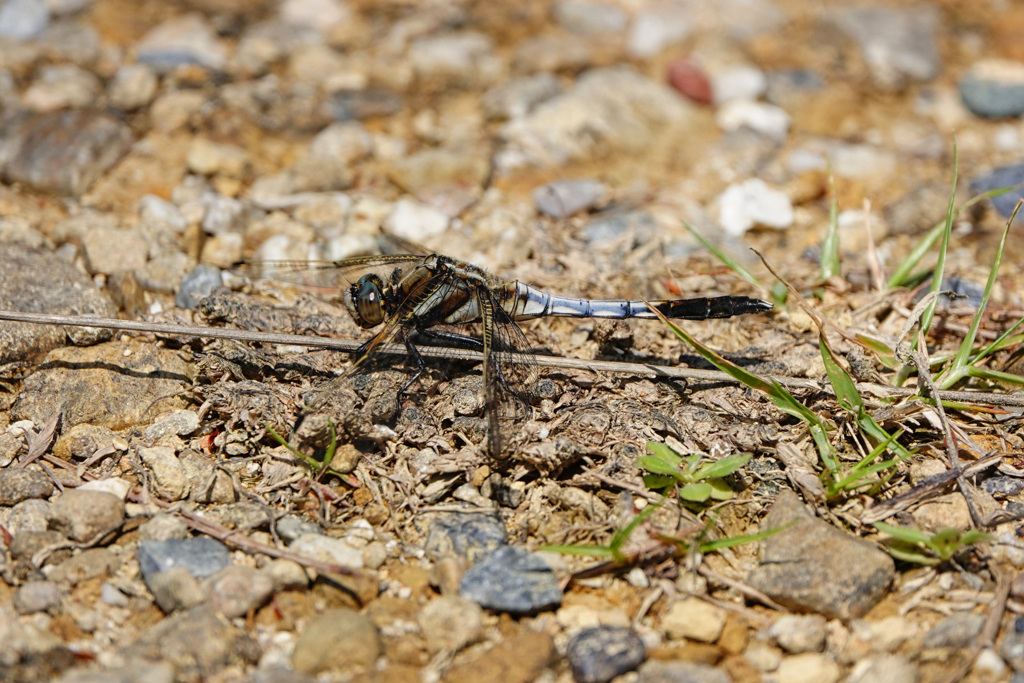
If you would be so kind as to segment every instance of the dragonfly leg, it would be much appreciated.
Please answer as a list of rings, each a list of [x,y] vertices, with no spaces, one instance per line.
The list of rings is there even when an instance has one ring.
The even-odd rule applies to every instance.
[[[401,388],[398,392],[398,399],[401,400],[401,398],[411,385],[417,381],[423,374],[425,370],[425,364],[420,354],[407,334],[404,341],[405,346],[410,356],[416,364],[416,371],[413,375]]]

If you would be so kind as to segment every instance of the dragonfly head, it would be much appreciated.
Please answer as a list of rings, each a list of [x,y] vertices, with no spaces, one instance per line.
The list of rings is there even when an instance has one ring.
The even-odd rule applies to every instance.
[[[363,328],[372,328],[382,323],[385,318],[384,282],[376,274],[367,274],[362,277],[345,292],[344,299],[344,304],[355,322]]]

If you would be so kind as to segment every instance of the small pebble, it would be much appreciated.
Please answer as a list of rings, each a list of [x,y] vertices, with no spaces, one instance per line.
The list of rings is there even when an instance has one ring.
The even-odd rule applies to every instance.
[[[128,607],[130,603],[128,597],[117,588],[110,583],[105,581],[101,585],[101,599],[103,603],[115,607]]]
[[[716,667],[706,664],[694,662],[655,659],[645,662],[639,669],[637,683],[731,683],[732,679],[726,672]]]
[[[0,5],[0,38],[18,41],[27,40],[38,36],[49,25],[50,15],[47,3],[42,0],[8,0]]]
[[[479,605],[472,601],[458,596],[443,596],[428,603],[420,612],[417,619],[421,632],[425,638],[428,650],[432,653],[443,651],[454,653],[469,645],[479,641],[484,637],[483,612]]]
[[[579,179],[553,182],[536,188],[532,193],[535,204],[540,212],[557,219],[562,219],[584,210],[592,208],[604,199],[608,191],[607,187],[599,181],[588,179]]]
[[[817,615],[783,615],[769,628],[769,633],[783,649],[792,654],[798,654],[806,652],[821,652],[825,644],[827,623],[824,617]]]
[[[694,31],[695,25],[694,19],[689,8],[668,6],[666,7],[654,7],[642,11],[636,15],[630,28],[627,40],[627,51],[631,56],[641,59],[650,59],[665,49],[682,42]]]
[[[393,234],[399,237],[416,242],[441,234],[448,228],[449,218],[437,210],[410,199],[404,198],[397,201],[393,211],[385,220],[384,227]]]
[[[973,114],[986,118],[1008,118],[1020,116],[1024,111],[1024,63],[1011,60],[989,59],[975,63],[962,77],[959,84],[959,91],[964,104]]]
[[[152,541],[183,540],[188,538],[188,526],[179,516],[159,512],[139,527],[138,531],[140,541]]]
[[[179,289],[175,295],[175,306],[186,309],[194,309],[202,299],[208,296],[217,288],[222,286],[221,270],[210,264],[201,264],[196,267],[183,278]]]
[[[167,614],[187,609],[206,602],[209,596],[195,577],[183,566],[175,566],[168,570],[148,575],[146,579],[146,585],[160,609]]]
[[[12,506],[29,499],[47,498],[53,494],[54,490],[52,482],[48,476],[42,472],[30,469],[14,468],[0,469],[0,506]]]
[[[230,565],[208,579],[205,588],[209,597],[209,604],[214,610],[228,618],[241,617],[260,607],[272,596],[274,589],[274,582],[269,576],[252,568],[236,565]]]
[[[707,643],[712,643],[718,640],[725,626],[727,615],[723,609],[696,597],[690,597],[672,604],[662,618],[661,627],[670,638],[677,639],[685,638]]]
[[[274,593],[286,590],[303,590],[309,585],[309,578],[304,568],[294,561],[285,559],[273,559],[260,569],[269,577],[273,585]]]
[[[764,94],[767,88],[767,79],[764,73],[756,67],[745,65],[738,65],[722,69],[714,73],[711,78],[712,90],[715,104],[721,105],[734,100],[756,100]]]
[[[716,116],[716,122],[723,131],[730,132],[746,126],[779,142],[784,141],[790,126],[790,117],[784,110],[774,105],[742,99],[736,99],[728,102],[720,107]]]
[[[69,489],[62,493],[53,504],[50,513],[50,522],[52,526],[72,540],[81,542],[94,540],[99,533],[113,529],[125,520],[125,502],[115,495],[105,492]]]
[[[856,662],[846,681],[850,683],[873,683],[877,681],[884,681],[888,683],[915,683],[918,679],[917,667],[906,658],[900,655],[875,655]]]
[[[192,576],[198,579],[209,577],[231,564],[230,554],[226,546],[213,538],[205,537],[196,537],[181,540],[173,538],[161,541],[141,541],[138,545],[137,555],[140,569],[144,579],[161,572],[165,572],[175,567],[185,567]]]
[[[689,99],[700,104],[711,104],[714,100],[714,95],[711,83],[704,69],[694,59],[683,57],[670,62],[668,69],[668,83],[680,93]]]
[[[620,9],[614,5],[586,0],[558,0],[553,7],[553,17],[567,32],[583,36],[599,36],[603,34],[616,33],[623,31],[628,21],[628,16]]]
[[[112,107],[126,111],[132,111],[140,108],[150,103],[157,92],[158,80],[153,70],[143,64],[127,64],[120,67],[109,84],[107,90],[109,102]]]
[[[507,530],[501,517],[497,514],[442,512],[424,516],[423,520],[427,525],[425,547],[427,553],[435,562],[453,554],[467,559],[471,562],[476,562],[482,557],[506,544],[508,539]]]
[[[466,572],[460,584],[460,595],[473,601],[488,609],[514,613],[528,613],[556,607],[562,601],[562,590],[555,575],[542,559],[520,548],[508,546],[501,548],[486,556]]]
[[[632,629],[615,627],[600,626],[582,631],[571,639],[566,648],[566,657],[576,683],[604,683],[639,666],[646,658],[646,650],[642,640]]]
[[[793,206],[785,192],[774,190],[759,178],[752,178],[741,183],[732,185],[719,197],[720,217],[719,222],[727,234],[733,237],[740,237],[748,230],[756,225],[760,225],[783,230],[793,224],[794,217]]]
[[[33,614],[39,612],[51,611],[60,605],[62,592],[58,584],[48,581],[28,581],[15,591],[12,599],[12,603],[16,611],[20,614]]]
[[[842,675],[842,671],[840,667],[830,656],[816,653],[805,653],[784,658],[774,675],[778,683],[837,683]]]
[[[374,624],[365,616],[351,609],[331,609],[310,620],[305,629],[295,642],[292,663],[295,670],[309,674],[316,674],[328,671],[343,672],[369,667],[375,663],[382,650],[381,638]]]
[[[359,569],[364,565],[360,551],[343,539],[326,536],[321,533],[300,535],[296,540],[289,544],[289,550],[302,556],[350,569]]]
[[[196,64],[210,69],[219,70],[225,65],[227,56],[226,48],[221,44],[214,29],[203,16],[197,13],[190,13],[168,20],[154,28],[139,41],[135,48],[137,61],[150,67],[158,73],[168,73],[178,66],[185,64]]]
[[[197,412],[190,410],[177,410],[146,428],[143,436],[150,441],[155,441],[167,435],[187,436],[193,433],[199,428],[200,420]]]

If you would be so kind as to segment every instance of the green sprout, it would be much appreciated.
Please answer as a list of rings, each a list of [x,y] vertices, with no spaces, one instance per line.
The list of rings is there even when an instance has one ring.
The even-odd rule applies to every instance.
[[[680,499],[687,502],[700,504],[712,500],[721,501],[731,499],[735,494],[723,478],[734,473],[746,464],[751,458],[750,454],[729,456],[713,462],[701,464],[703,454],[697,452],[684,458],[663,443],[649,441],[646,445],[649,455],[638,458],[637,465],[650,474],[643,475],[644,485],[656,490],[675,487]]]
[[[286,448],[314,472],[317,479],[327,473],[332,473],[344,478],[345,474],[330,469],[330,465],[333,460],[336,451],[337,443],[335,427],[332,421],[328,420],[330,439],[322,461],[305,454],[299,451],[291,445],[281,436],[276,431],[269,422],[265,425],[268,432],[278,443]]]
[[[874,526],[891,537],[885,541],[889,552],[897,560],[924,565],[936,565],[949,560],[964,548],[979,543],[991,541],[993,536],[977,530],[942,529],[930,535],[918,529],[891,525],[878,521]]]

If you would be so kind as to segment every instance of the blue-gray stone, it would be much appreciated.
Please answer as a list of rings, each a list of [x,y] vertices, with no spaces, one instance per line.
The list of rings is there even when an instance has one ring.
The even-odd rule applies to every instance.
[[[508,546],[499,549],[488,555],[466,572],[460,584],[460,595],[477,603],[486,608],[499,611],[523,614],[553,608],[561,603],[563,593],[558,581],[550,567],[539,557],[520,548]]]
[[[200,264],[182,278],[181,284],[175,296],[175,305],[184,309],[194,309],[202,299],[208,296],[216,289],[222,285],[221,272],[218,267],[208,264]]]
[[[50,13],[44,0],[6,0],[0,2],[0,38],[16,40],[27,40],[40,34],[49,25]]]
[[[959,82],[959,92],[964,105],[977,116],[988,118],[1009,118],[1016,117],[1024,113],[1024,82],[1019,79],[1018,75],[1011,72],[998,76],[974,70],[969,70]]]
[[[566,218],[580,211],[591,208],[601,201],[607,195],[607,187],[599,181],[590,179],[576,179],[578,180],[557,181],[535,188],[532,194],[536,207],[540,212],[557,219]]]
[[[938,298],[938,305],[939,309],[944,309],[952,305],[974,307],[980,306],[984,291],[984,287],[978,284],[957,276],[953,276],[943,279],[940,289],[943,292],[951,292],[956,296],[955,300],[945,295]],[[914,299],[915,303],[920,301],[929,293],[932,279],[928,278]]]
[[[1006,476],[993,476],[983,481],[981,485],[982,489],[993,496],[1006,498],[1004,497],[1015,496],[1024,490],[1024,479]]]
[[[582,231],[582,237],[589,246],[599,246],[603,243],[613,242],[622,238],[632,231],[635,237],[634,243],[641,243],[645,241],[657,230],[657,226],[652,216],[646,212],[638,211],[623,214],[603,216],[597,218],[586,225]]]
[[[622,627],[600,626],[582,631],[572,638],[567,645],[566,656],[576,683],[605,683],[620,675],[636,668],[646,659],[646,650],[641,638],[631,629]]]
[[[997,189],[1013,187],[1024,182],[1024,163],[995,168],[991,173],[971,180],[970,187],[972,193],[977,194]],[[993,206],[1003,217],[1010,217],[1019,199],[1024,199],[1024,188],[1020,188],[989,198]],[[1024,219],[1022,216],[1018,216],[1017,221]]]
[[[185,539],[172,539],[161,541],[142,541],[138,544],[137,557],[143,578],[147,582],[152,576],[179,566],[184,567],[197,579],[205,578],[214,574],[231,564],[230,554],[226,546],[217,540],[207,537],[196,537]]]
[[[507,544],[508,535],[503,521],[497,513],[444,512],[430,515],[424,519],[429,525],[426,534],[425,550],[435,561],[451,555],[463,556],[473,562]]]

